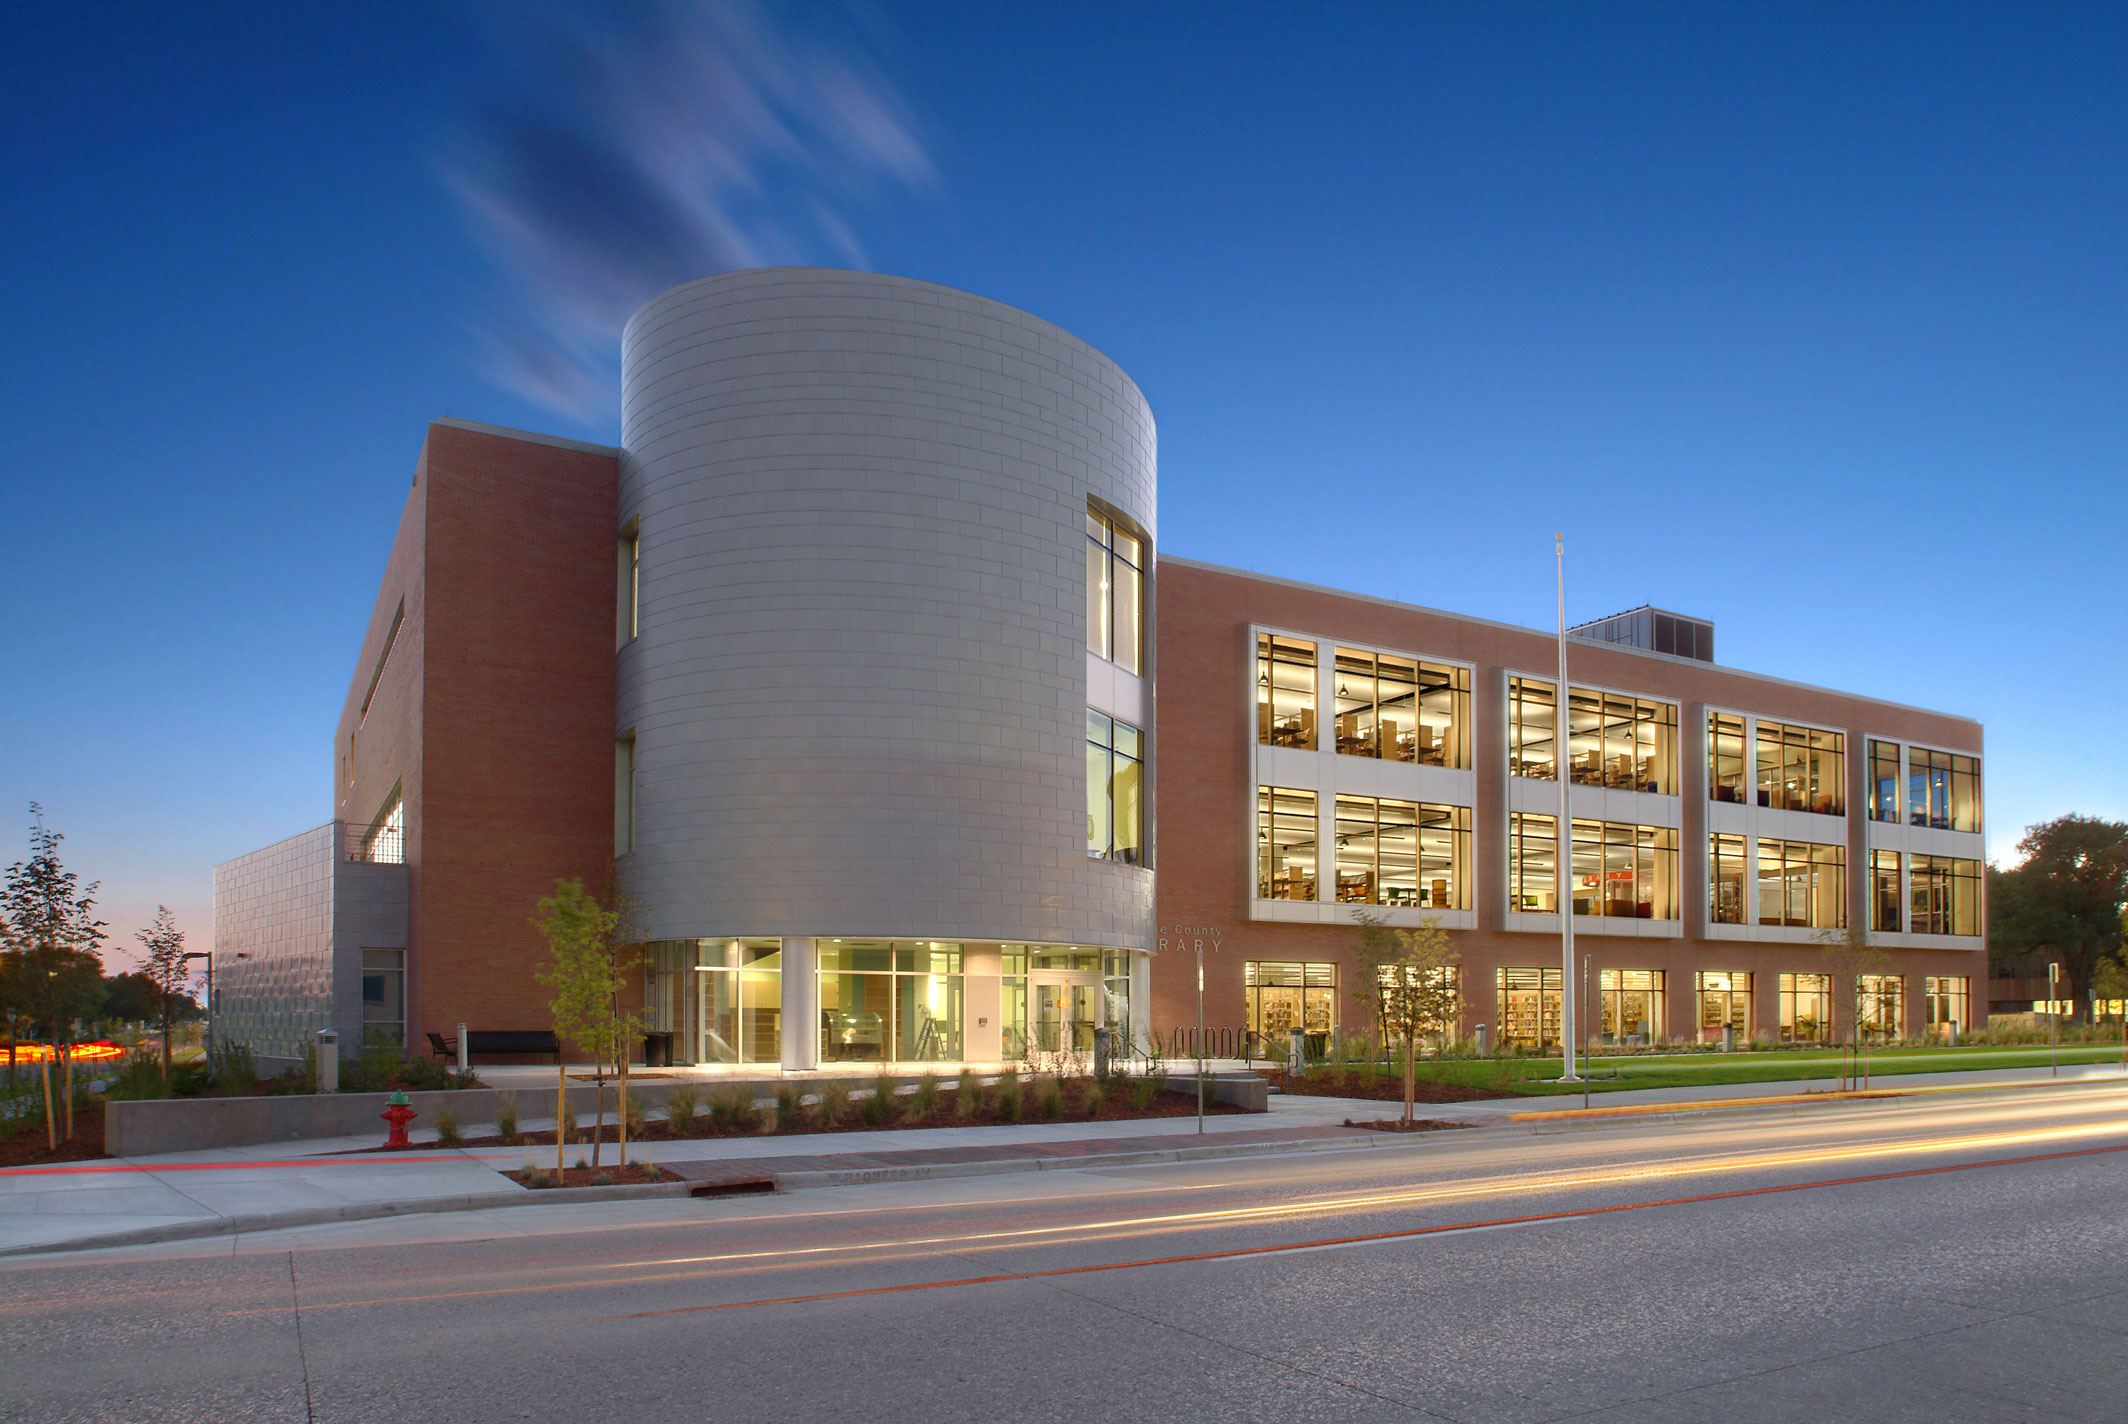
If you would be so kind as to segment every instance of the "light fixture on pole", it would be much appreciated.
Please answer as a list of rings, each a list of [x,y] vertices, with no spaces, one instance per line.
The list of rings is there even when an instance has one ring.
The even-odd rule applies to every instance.
[[[1561,929],[1561,1009],[1560,1022],[1563,1051],[1562,1082],[1577,1082],[1575,1032],[1577,1026],[1573,937],[1573,898],[1567,738],[1569,704],[1563,566],[1563,533],[1555,533],[1558,600],[1557,662],[1558,672],[1554,735],[1554,764],[1558,787],[1558,805],[1555,842],[1556,891]]]

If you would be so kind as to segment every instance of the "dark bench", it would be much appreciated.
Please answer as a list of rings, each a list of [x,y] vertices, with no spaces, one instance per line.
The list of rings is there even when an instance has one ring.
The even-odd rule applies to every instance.
[[[552,1055],[558,1063],[561,1049],[556,1035],[552,1029],[528,1030],[468,1030],[465,1036],[468,1059],[478,1055]],[[433,1054],[442,1059],[455,1059],[458,1045],[455,1039],[448,1039],[434,1031],[427,1034]]]

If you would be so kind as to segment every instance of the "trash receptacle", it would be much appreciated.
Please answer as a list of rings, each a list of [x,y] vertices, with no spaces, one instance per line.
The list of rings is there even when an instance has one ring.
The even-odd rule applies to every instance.
[[[645,1065],[651,1067],[669,1066],[674,1035],[669,1031],[652,1031],[645,1034]]]

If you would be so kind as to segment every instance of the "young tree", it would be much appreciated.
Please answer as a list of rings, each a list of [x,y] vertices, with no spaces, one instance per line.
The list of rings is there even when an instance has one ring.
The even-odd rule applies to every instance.
[[[190,975],[184,955],[184,935],[175,925],[172,914],[168,907],[159,905],[152,925],[135,936],[147,953],[142,958],[144,975],[155,987],[162,1049],[161,1062],[163,1079],[167,1084],[171,1067],[171,1039],[173,1018],[180,999],[188,997]]]
[[[580,879],[559,879],[554,894],[540,899],[535,924],[548,942],[551,968],[535,977],[556,996],[550,1002],[556,1033],[593,1058],[597,1083],[592,1164],[598,1165],[601,1148],[606,1062],[618,1059],[622,1095],[620,1164],[626,1166],[626,1068],[629,1049],[641,1032],[641,1020],[621,1010],[629,972],[637,963],[632,948],[619,937],[630,916],[625,901],[616,895],[606,904],[585,889]],[[560,1121],[566,1116],[566,1068],[558,1077],[557,1124],[558,1171],[562,1165]]]
[[[1363,981],[1363,993],[1368,997],[1385,1041],[1393,1037],[1402,1039],[1404,1060],[1403,1122],[1408,1125],[1414,1117],[1417,1039],[1429,1032],[1449,1034],[1457,1008],[1452,968],[1459,959],[1447,932],[1431,917],[1419,929],[1393,928],[1371,911],[1359,911],[1355,918],[1361,929],[1352,949]]]
[[[1845,928],[1824,930],[1818,936],[1833,985],[1836,1012],[1845,1012],[1850,1030],[1853,1049],[1861,1058],[1863,1079],[1866,1083],[1867,1067],[1866,1047],[1862,1030],[1863,977],[1884,973],[1890,958],[1871,941],[1867,929],[1852,924]]]
[[[48,1143],[55,1151],[61,1138],[60,1119],[52,1101],[52,1056],[59,1060],[63,1074],[64,1136],[71,1138],[73,1126],[71,1037],[73,1020],[96,1009],[103,995],[102,965],[96,951],[103,940],[105,924],[93,915],[98,882],[83,887],[59,859],[58,847],[63,837],[45,827],[41,805],[31,802],[30,858],[8,868],[0,895],[0,921],[8,926],[7,954],[13,959],[34,1026],[41,1028],[53,1054],[42,1061]]]
[[[2128,895],[2128,824],[2071,814],[2028,828],[2017,845],[2024,861],[2016,867],[1991,873],[1988,923],[1991,957],[2035,956],[2060,961],[2068,998],[2090,1003],[2093,976],[2104,959],[2120,950]]]

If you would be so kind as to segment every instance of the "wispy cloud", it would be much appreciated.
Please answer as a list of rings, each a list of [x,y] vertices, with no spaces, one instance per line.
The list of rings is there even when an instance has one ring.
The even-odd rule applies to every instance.
[[[829,37],[826,6],[808,9],[804,36],[747,0],[719,0],[715,5],[642,4],[599,14],[511,6],[494,36],[502,57],[500,90],[480,106],[446,162],[445,178],[507,279],[510,315],[482,323],[483,360],[499,383],[551,409],[580,419],[600,416],[617,403],[617,338],[627,317],[642,301],[679,282],[738,267],[808,262],[863,266],[866,257],[850,212],[885,191],[928,189],[938,178],[914,121],[853,25]]]

